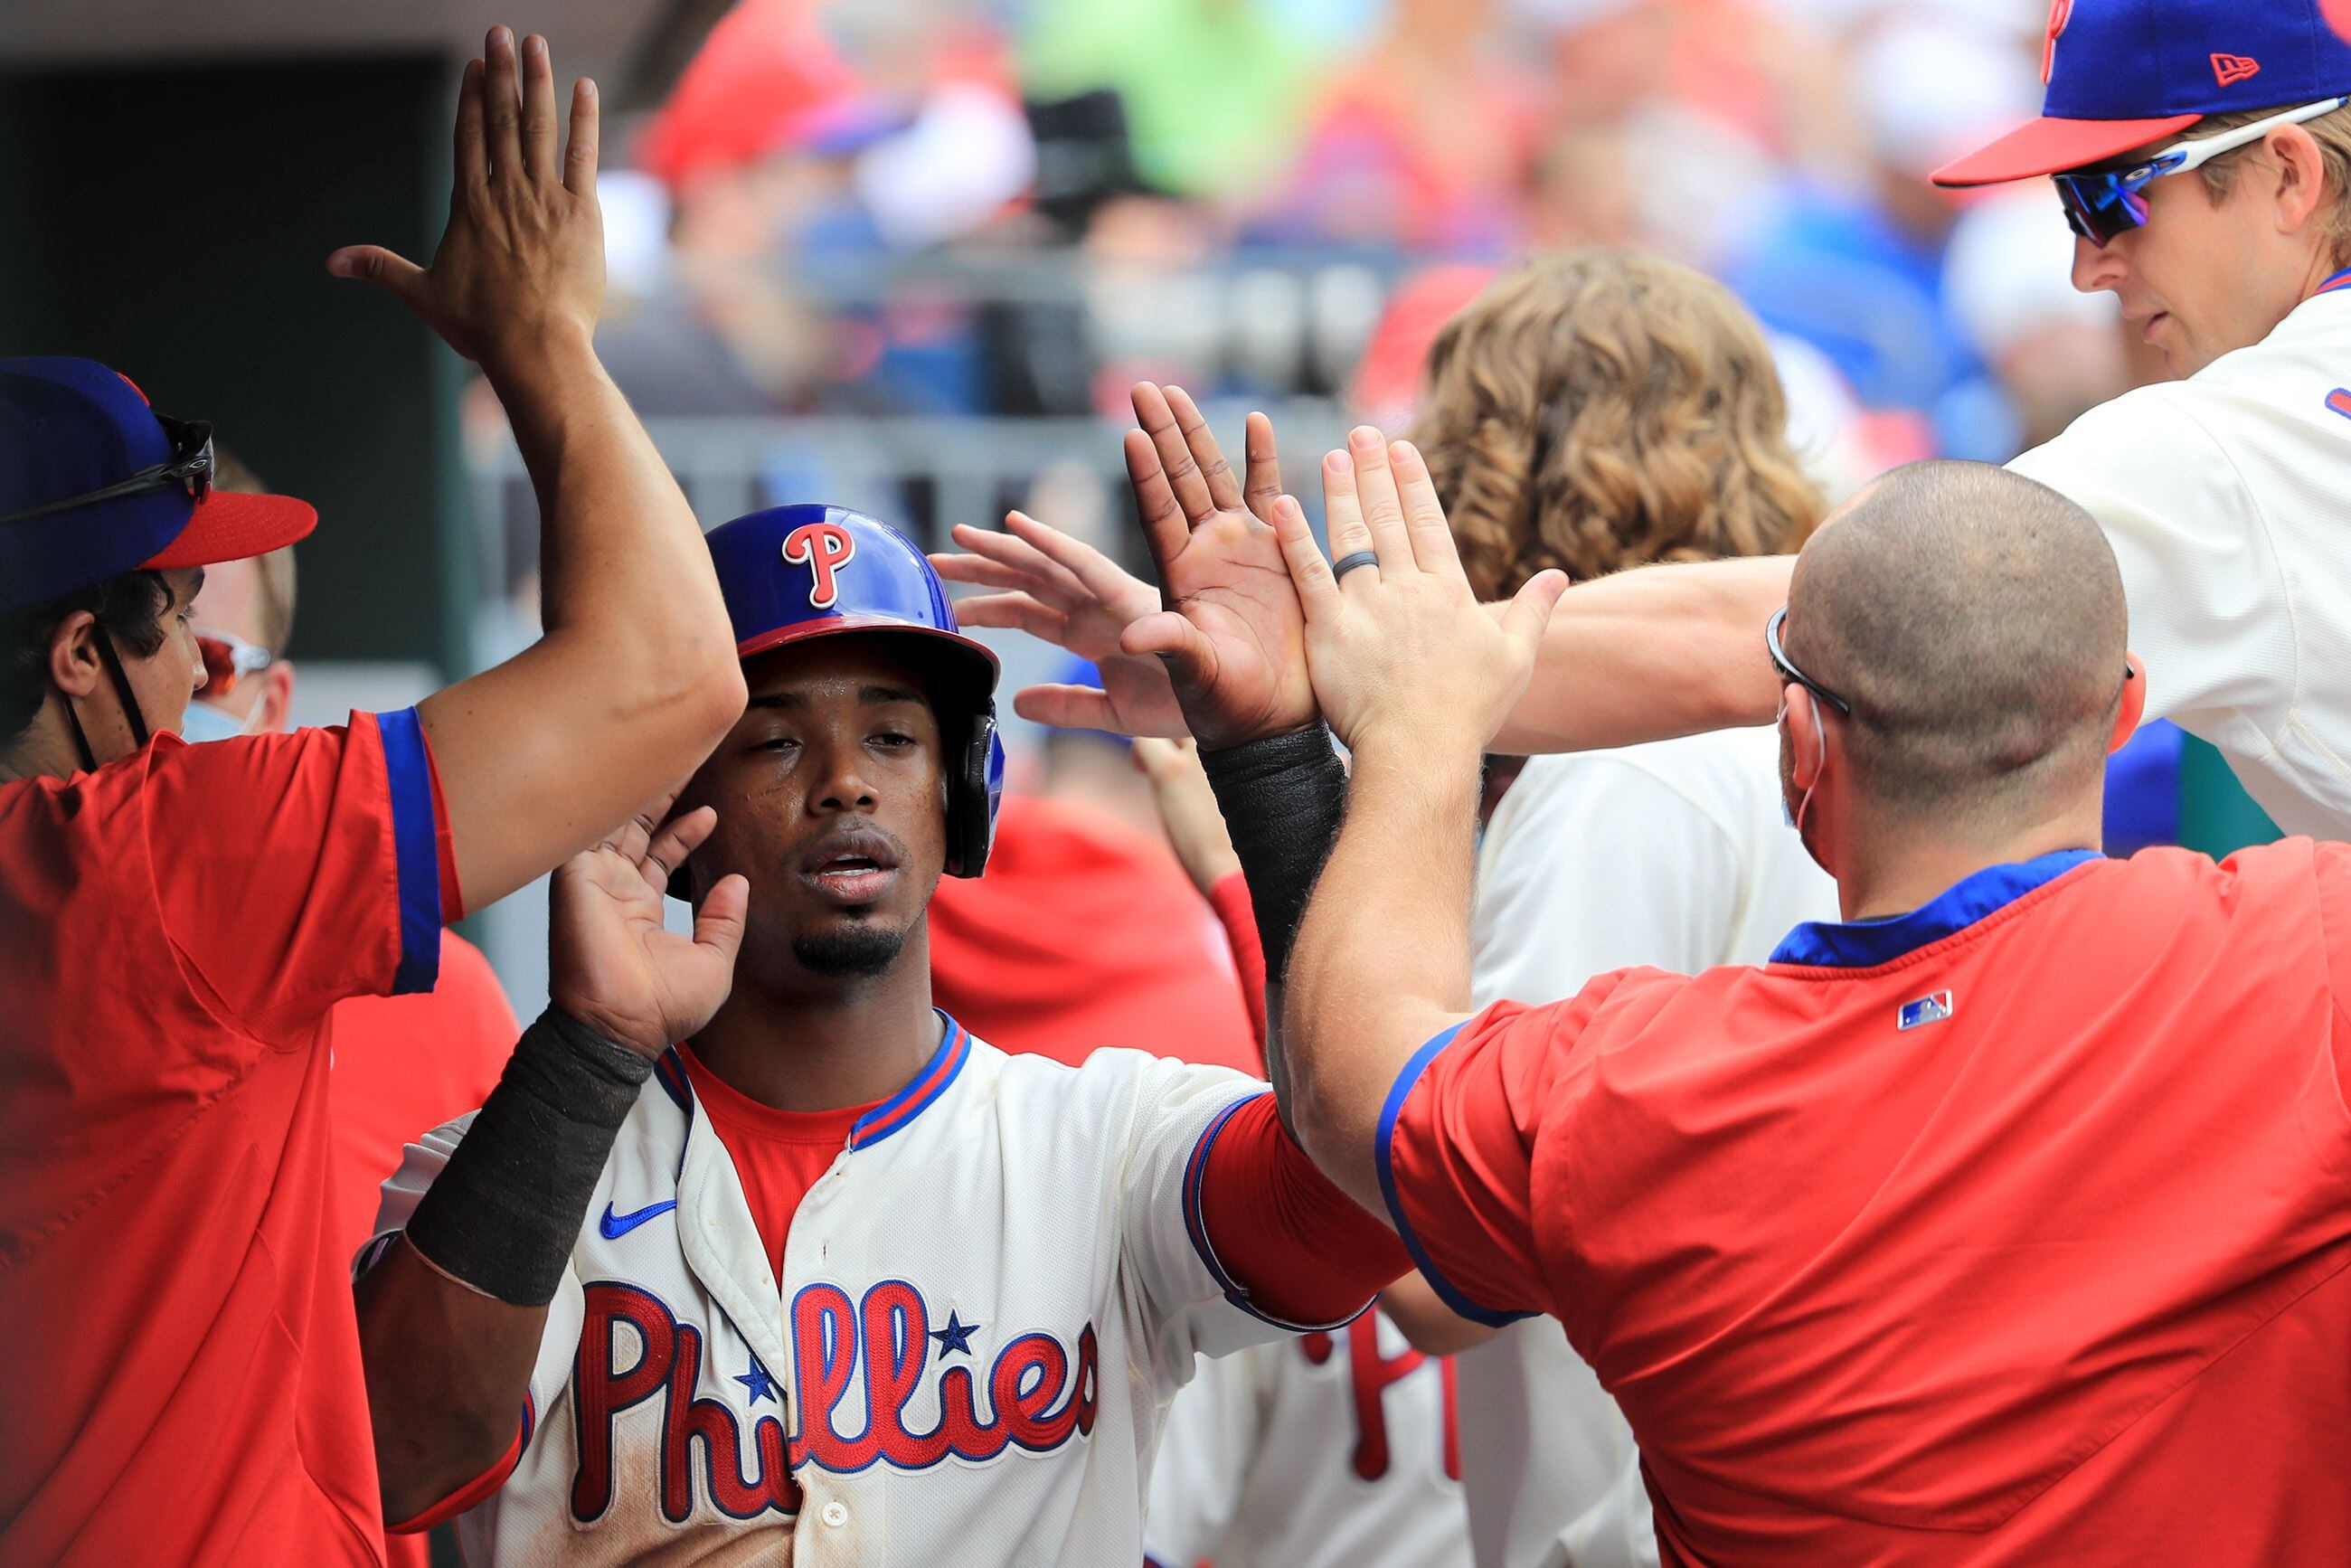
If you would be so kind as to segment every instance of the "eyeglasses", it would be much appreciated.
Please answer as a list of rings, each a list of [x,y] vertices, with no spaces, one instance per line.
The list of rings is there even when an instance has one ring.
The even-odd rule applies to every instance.
[[[1806,675],[1789,660],[1782,646],[1782,630],[1789,612],[1784,604],[1767,622],[1765,641],[1768,653],[1783,682],[1800,685],[1817,698],[1850,717],[1852,709],[1848,701]]]
[[[193,633],[207,679],[195,695],[214,701],[232,695],[242,678],[261,673],[274,663],[275,655],[268,650],[229,632],[200,629]]]
[[[206,421],[179,421],[158,413],[157,420],[172,444],[172,457],[165,462],[145,467],[113,484],[0,517],[0,524],[18,522],[133,495],[178,486],[193,501],[201,503],[210,492],[214,466],[213,426]]]
[[[1784,605],[1767,621],[1765,638],[1768,654],[1783,682],[1800,685],[1817,698],[1849,717],[1853,708],[1848,701],[1802,673],[1786,655],[1782,643],[1783,627],[1789,612]],[[2137,670],[2126,661],[2122,678],[2125,685],[2137,674]]]
[[[2149,210],[2141,191],[2154,180],[2193,170],[2221,154],[2256,141],[2279,126],[2313,120],[2351,102],[2351,97],[2340,97],[2291,110],[2214,136],[2179,143],[2144,162],[2119,170],[2064,172],[2053,175],[2071,230],[2093,245],[2103,247],[2123,233],[2146,225]]]

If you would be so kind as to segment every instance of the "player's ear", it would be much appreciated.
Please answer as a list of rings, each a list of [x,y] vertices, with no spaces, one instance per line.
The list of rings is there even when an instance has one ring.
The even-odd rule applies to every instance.
[[[2134,735],[2144,716],[2146,701],[2146,674],[2144,663],[2134,652],[2126,654],[2126,674],[2123,685],[2116,724],[2110,736],[2107,749],[2109,754],[2120,749]]]
[[[289,727],[291,700],[296,680],[295,666],[288,661],[279,657],[263,674],[263,685],[256,720],[251,727],[257,733],[272,734],[281,732]]]
[[[96,639],[102,634],[90,611],[74,611],[60,622],[49,638],[47,671],[51,683],[68,697],[82,698],[92,695],[103,673]]]
[[[1808,689],[1791,684],[1783,692],[1783,707],[1790,737],[1791,779],[1799,790],[1809,790],[1816,787],[1826,769],[1828,741],[1815,698]]]

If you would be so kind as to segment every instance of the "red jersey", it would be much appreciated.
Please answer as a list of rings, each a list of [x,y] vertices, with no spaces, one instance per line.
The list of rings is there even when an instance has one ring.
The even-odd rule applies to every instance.
[[[188,747],[171,735],[95,773],[0,785],[0,988],[10,1020],[0,1047],[0,1337],[15,1362],[0,1396],[0,1563],[371,1563],[381,1560],[378,1489],[348,1276],[336,1227],[324,1026],[329,1007],[349,996],[430,988],[442,919],[457,903],[429,756],[413,710],[317,729]]]
[[[2214,863],[2171,849],[2115,862],[2075,851],[1977,873],[1916,912],[1886,922],[1800,926],[1767,967],[1610,974],[1553,1007],[1499,1003],[1418,1052],[1389,1098],[1379,1173],[1397,1223],[1440,1292],[1477,1316],[1554,1312],[1637,1434],[1667,1563],[2338,1564],[2351,1561],[2351,1124],[2341,1084],[2351,1067],[2351,848],[2293,839]]]

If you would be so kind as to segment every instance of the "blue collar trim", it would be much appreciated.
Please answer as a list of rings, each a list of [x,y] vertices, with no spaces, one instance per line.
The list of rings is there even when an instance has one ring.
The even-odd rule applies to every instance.
[[[943,1040],[923,1071],[896,1093],[861,1118],[853,1125],[846,1146],[852,1150],[870,1146],[903,1129],[940,1097],[959,1074],[969,1055],[970,1037],[961,1025],[946,1013],[934,1009],[944,1024]]]
[[[1966,928],[2087,861],[2103,858],[2096,850],[2074,849],[2050,852],[2023,862],[1992,865],[1968,876],[1917,909],[1886,919],[1849,923],[1807,922],[1798,925],[1771,956],[1773,963],[1838,968],[1867,968],[1888,963]]]
[[[2351,288],[2351,268],[2345,268],[2323,281],[2314,292],[2314,298],[2316,295]]]

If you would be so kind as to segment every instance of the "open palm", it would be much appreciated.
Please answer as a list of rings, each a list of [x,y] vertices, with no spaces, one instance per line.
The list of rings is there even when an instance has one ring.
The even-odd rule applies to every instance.
[[[550,888],[550,990],[556,1004],[600,1034],[652,1057],[702,1029],[727,997],[747,905],[748,883],[739,875],[722,879],[702,900],[690,937],[665,929],[662,892],[673,870],[707,837],[716,820],[707,806],[663,824],[672,799],[664,799],[557,870]]]
[[[1251,415],[1246,443],[1247,484],[1234,475],[1196,408],[1182,391],[1144,382],[1134,390],[1139,430],[1126,437],[1125,458],[1144,533],[1164,588],[1166,608],[1127,627],[1121,641],[1125,653],[1155,655],[1164,662],[1190,729],[1204,747],[1212,749],[1302,727],[1317,715],[1304,654],[1303,619],[1269,516],[1280,489],[1271,427],[1262,415]]]
[[[958,526],[953,535],[964,550],[931,558],[943,577],[996,591],[957,601],[957,615],[966,624],[1022,630],[1096,663],[1103,686],[1034,685],[1018,694],[1016,710],[1039,723],[1170,738],[1196,736],[1210,748],[1302,727],[1316,716],[1303,652],[1303,621],[1270,517],[1280,490],[1272,427],[1261,413],[1249,416],[1245,477],[1236,478],[1194,402],[1180,388],[1142,383],[1134,392],[1140,430],[1127,436],[1125,455],[1144,527],[1165,594],[1139,580],[1092,547],[1015,511],[1002,534]]]

